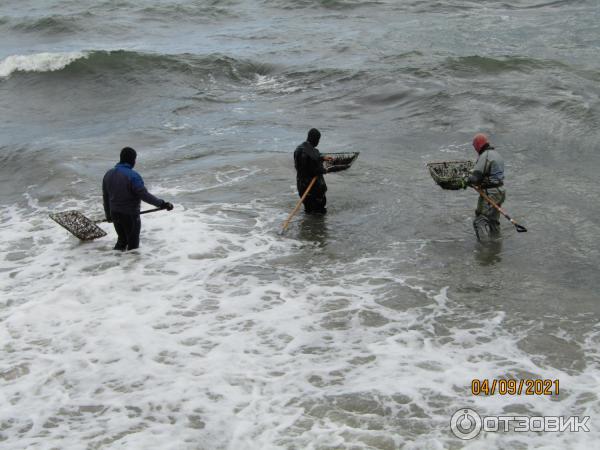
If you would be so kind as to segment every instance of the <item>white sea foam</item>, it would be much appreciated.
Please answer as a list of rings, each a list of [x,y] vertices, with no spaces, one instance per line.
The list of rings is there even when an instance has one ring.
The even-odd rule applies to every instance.
[[[302,87],[294,86],[290,81],[273,76],[269,75],[264,75],[256,74],[256,85],[262,94],[263,93],[288,94],[298,92],[302,90]]]
[[[360,258],[323,267],[307,262],[325,252],[290,238],[276,236],[278,212],[257,204],[213,204],[143,217],[142,249],[125,255],[111,250],[115,234],[107,224],[108,237],[82,245],[46,217],[47,211],[31,201],[29,210],[3,206],[0,210],[1,253],[0,352],[0,443],[12,448],[129,448],[192,449],[445,448],[461,444],[449,432],[450,415],[460,407],[471,406],[482,414],[500,414],[507,408],[521,408],[524,412],[562,415],[581,414],[598,416],[597,384],[598,364],[592,359],[580,373],[543,366],[518,346],[528,330],[509,331],[503,311],[471,311],[456,301],[452,287],[431,290],[418,275],[404,276],[392,271],[393,262],[384,258]],[[525,374],[559,379],[569,393],[559,397],[473,397],[469,391],[470,379],[509,376]],[[470,443],[470,448],[530,447],[592,448],[599,432],[574,434],[487,434]],[[585,342],[593,359],[597,354],[598,336],[592,333]]]
[[[171,131],[172,131],[176,132],[185,130],[191,128],[189,127],[191,126],[186,123],[179,125],[169,121],[165,123],[164,122],[163,127]]]
[[[159,186],[153,187],[153,192],[160,195],[171,196],[175,196],[185,194],[193,194],[202,192],[213,189],[234,185],[259,174],[261,169],[254,167],[244,167],[242,168],[234,167],[217,170],[203,176],[195,175],[195,178],[203,178],[203,182],[199,184],[190,183],[184,186],[180,185],[170,186]]]
[[[45,72],[61,70],[76,60],[89,56],[84,52],[70,52],[60,53],[45,52],[26,55],[15,55],[9,56],[0,61],[0,77],[7,77],[16,71],[29,72]]]

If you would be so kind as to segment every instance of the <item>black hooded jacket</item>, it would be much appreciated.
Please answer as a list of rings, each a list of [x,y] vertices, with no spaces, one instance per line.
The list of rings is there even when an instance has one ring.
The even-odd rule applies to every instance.
[[[323,167],[321,154],[317,148],[307,141],[305,141],[294,151],[294,162],[297,173],[297,185],[300,196],[308,186],[313,177],[318,176],[317,180],[311,192],[311,195],[324,195],[327,190],[327,186],[324,179],[323,174],[327,173]]]

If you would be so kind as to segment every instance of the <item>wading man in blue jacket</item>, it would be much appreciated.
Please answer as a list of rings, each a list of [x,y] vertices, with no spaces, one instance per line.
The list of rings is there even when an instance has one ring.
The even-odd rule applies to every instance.
[[[133,148],[126,147],[121,150],[119,163],[105,174],[102,185],[104,208],[107,221],[113,223],[118,239],[114,249],[122,251],[137,249],[139,245],[139,237],[141,228],[140,211],[140,202],[143,201],[157,207],[172,210],[173,205],[150,194],[145,187],[142,178],[134,169],[137,154]]]

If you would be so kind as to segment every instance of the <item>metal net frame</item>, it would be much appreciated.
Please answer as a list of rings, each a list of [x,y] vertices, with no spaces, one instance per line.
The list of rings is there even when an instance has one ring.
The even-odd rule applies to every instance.
[[[464,187],[464,179],[468,177],[474,167],[474,162],[469,160],[465,160],[463,161],[445,161],[428,163],[427,166],[430,174],[434,180],[442,189],[449,190],[458,190]]]
[[[92,220],[83,215],[80,211],[73,210],[63,212],[50,214],[50,218],[67,230],[82,241],[87,241],[106,236],[107,233],[103,230]]]
[[[348,169],[354,162],[359,156],[360,152],[345,152],[341,153],[324,153],[320,155],[323,157],[328,157],[332,160],[324,160],[323,165],[324,169],[328,170],[333,167],[343,168],[342,170]]]

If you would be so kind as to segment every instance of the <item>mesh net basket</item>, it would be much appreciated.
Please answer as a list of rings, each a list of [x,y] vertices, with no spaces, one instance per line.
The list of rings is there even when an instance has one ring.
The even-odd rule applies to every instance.
[[[462,188],[464,179],[468,177],[474,166],[474,162],[469,160],[463,161],[449,161],[428,163],[427,167],[433,179],[442,189],[451,190],[457,190]]]
[[[97,226],[95,222],[85,216],[80,211],[72,210],[58,213],[50,214],[50,218],[73,234],[75,236],[81,240],[84,241],[92,240],[101,237],[106,236],[106,232]]]
[[[361,152],[346,152],[344,153],[322,153],[320,156],[332,158],[329,160],[323,161],[323,167],[327,170],[333,167],[348,169],[354,162],[357,158]]]

